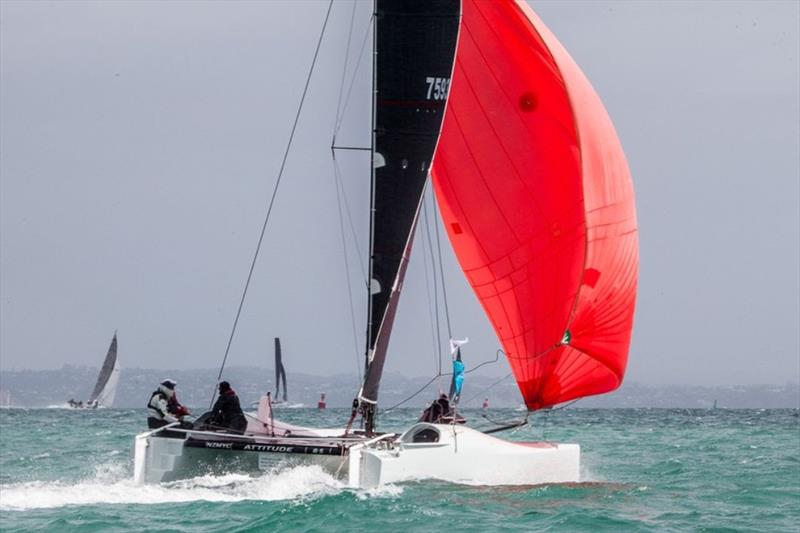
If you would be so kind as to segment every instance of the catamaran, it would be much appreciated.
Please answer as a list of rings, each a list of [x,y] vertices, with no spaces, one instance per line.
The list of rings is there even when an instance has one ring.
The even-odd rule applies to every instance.
[[[433,478],[458,483],[502,485],[574,482],[580,481],[580,445],[567,443],[506,441],[492,435],[528,420],[479,432],[457,417],[416,423],[401,433],[380,433],[376,421],[380,383],[395,317],[429,175],[448,236],[463,271],[494,328],[529,412],[612,391],[622,383],[628,356],[638,276],[638,240],[632,181],[621,145],[606,110],[579,67],[531,8],[523,0],[446,0],[435,2],[376,0],[373,12],[373,113],[371,143],[371,208],[365,375],[345,427],[321,429],[292,425],[276,420],[268,398],[263,398],[244,435],[168,427],[137,435],[135,442],[135,479],[140,482],[160,482],[207,471],[213,464],[244,468],[269,468],[286,459],[318,463],[356,488],[407,480]]]
[[[117,355],[117,334],[115,332],[110,344],[94,388],[89,398],[85,403],[76,401],[72,399],[67,403],[69,408],[79,409],[111,407],[113,404],[119,380],[120,369],[119,362]]]

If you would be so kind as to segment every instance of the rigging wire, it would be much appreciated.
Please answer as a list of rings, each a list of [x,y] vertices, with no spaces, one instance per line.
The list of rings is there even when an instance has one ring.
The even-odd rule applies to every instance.
[[[428,253],[432,254],[432,250],[429,252],[426,239],[422,239],[423,263],[423,270],[425,278],[426,295],[429,319],[432,347],[432,352],[434,367],[434,371],[441,372],[441,360],[437,344],[436,332],[434,326],[433,303],[431,297],[431,286],[427,267],[428,263]],[[427,224],[427,217],[424,222]],[[438,387],[441,389],[441,382]]]
[[[227,360],[249,286],[274,204],[299,120],[310,82],[319,53],[333,4],[333,0],[330,0],[311,64],[287,144],[271,197],[251,264],[228,341],[216,382],[220,381]],[[213,405],[216,394],[216,386],[209,404]]]
[[[365,257],[361,252],[358,237],[348,201],[345,187],[338,161],[335,157],[335,152],[332,151],[335,172],[339,173],[339,179],[342,189],[342,199],[347,217],[357,255],[359,259],[358,262],[364,282],[364,286],[368,286],[368,281],[365,267],[360,258]]]
[[[337,202],[339,203],[340,221],[341,222],[341,200],[339,196],[339,186],[341,186],[349,224],[353,235],[353,240],[359,257],[361,257],[360,249],[357,237],[349,207],[338,161],[335,155],[335,139],[343,112],[342,107],[345,82],[349,63],[350,52],[353,33],[357,1],[353,0],[344,62],[339,91],[336,115],[334,123],[335,128],[331,146],[335,177],[337,181]],[[366,275],[364,267],[359,259],[359,264],[366,284]],[[360,374],[360,365],[359,367],[359,376]],[[347,271],[349,276],[349,268]]]
[[[334,124],[338,124],[341,115],[342,99],[349,58],[350,48],[353,32],[356,7],[356,0],[353,0],[347,43],[345,51],[345,57],[339,91],[336,115]],[[335,133],[334,138],[331,145],[335,144]]]
[[[345,98],[345,102],[338,122],[335,126],[334,133],[334,140],[341,128],[347,108],[349,104],[351,95],[359,69],[361,65],[366,44],[371,34],[372,26],[374,22],[374,13],[370,18],[369,23],[364,36],[358,56],[358,61],[355,68],[352,79]]]
[[[429,386],[438,378],[443,374],[439,373],[428,381],[425,385],[408,397],[404,399],[398,403],[388,408],[383,410],[384,414],[389,412],[397,408],[412,399],[425,390]]]
[[[493,383],[478,393],[474,395],[463,403],[468,403],[479,397],[484,395],[487,392],[500,383],[505,380],[513,374],[510,372],[504,376]]]
[[[438,253],[439,267],[442,286],[443,301],[445,310],[445,315],[447,323],[448,333],[449,338],[453,339],[448,303],[444,277],[442,255],[439,233],[439,227],[437,214],[438,210],[435,201],[433,203],[433,222],[435,230]]]
[[[383,410],[384,413],[388,412],[411,400],[422,392],[436,380],[437,378],[445,376],[451,376],[452,372],[443,373],[439,372],[422,387],[411,395],[394,405],[388,408]],[[499,358],[499,353],[502,353],[502,350],[498,350],[495,359],[486,361],[483,362],[474,368],[465,372],[465,373],[469,373],[485,365],[497,362]],[[509,377],[512,373],[509,373],[495,383],[486,388],[481,394],[494,386],[501,381]],[[468,401],[473,399],[478,396],[475,396]]]
[[[351,318],[351,324],[355,351],[356,359],[356,366],[359,378],[359,384],[362,380],[360,358],[360,352],[358,348],[358,336],[356,330],[356,323],[351,283],[350,282],[350,269],[347,255],[347,248],[340,190],[340,186],[343,188],[334,156],[334,184],[336,188],[336,193],[339,219],[340,231],[343,249],[343,257],[345,268],[345,274],[349,307]]]
[[[438,373],[436,377],[442,376],[442,346],[439,322],[438,289],[438,279],[436,273],[436,268],[431,237],[429,219],[427,209],[427,202],[423,202],[423,215],[425,223],[426,234],[429,248],[431,251],[431,263],[433,274],[434,298],[435,320],[434,322],[436,334],[438,361]]]
[[[475,371],[483,366],[495,363],[499,361],[499,357],[501,353],[505,356],[505,352],[501,349],[497,349],[495,356],[495,359],[485,361],[470,369],[465,371],[465,374],[467,374]]]

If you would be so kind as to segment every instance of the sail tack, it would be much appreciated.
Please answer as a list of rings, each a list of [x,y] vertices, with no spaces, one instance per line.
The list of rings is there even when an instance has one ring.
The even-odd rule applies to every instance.
[[[376,4],[375,35],[375,80],[374,161],[372,199],[373,214],[370,250],[371,280],[367,340],[368,364],[360,399],[372,403],[376,402],[390,335],[413,239],[413,235],[423,192],[441,128],[451,76],[458,32],[460,4],[459,0],[442,0],[435,2],[421,2],[405,0],[378,0]]]
[[[500,339],[529,410],[616,389],[623,379],[631,336],[638,272],[638,238],[632,181],[621,145],[604,106],[577,64],[525,2],[464,0],[457,58],[445,121],[433,170],[435,192],[449,236],[461,266]]]

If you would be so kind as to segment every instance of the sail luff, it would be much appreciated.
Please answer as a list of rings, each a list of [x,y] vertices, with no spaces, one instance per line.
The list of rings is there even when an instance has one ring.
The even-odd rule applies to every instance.
[[[92,393],[87,403],[92,403],[99,399],[102,395],[104,390],[110,379],[114,374],[115,368],[118,374],[117,360],[117,335],[115,333],[112,339]]]

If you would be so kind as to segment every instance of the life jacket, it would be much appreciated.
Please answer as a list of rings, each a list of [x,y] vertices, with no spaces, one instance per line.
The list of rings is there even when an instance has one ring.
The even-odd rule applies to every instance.
[[[172,415],[169,407],[172,397],[163,389],[167,388],[163,386],[158,386],[160,388],[152,393],[147,405],[148,413],[148,418],[154,418],[158,420],[164,420]]]

